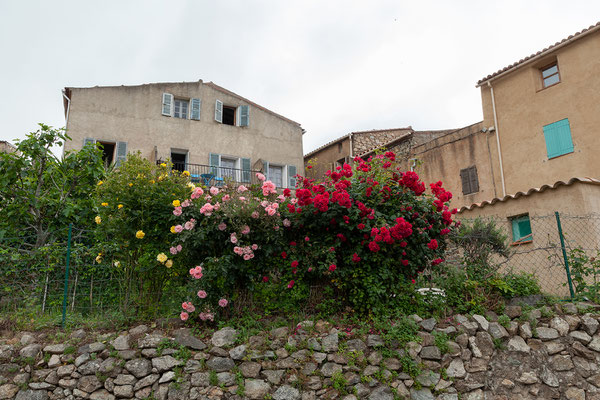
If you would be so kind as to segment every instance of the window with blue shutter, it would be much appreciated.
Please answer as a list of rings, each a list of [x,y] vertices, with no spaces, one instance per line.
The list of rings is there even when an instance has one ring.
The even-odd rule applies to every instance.
[[[168,93],[163,93],[162,98],[162,115],[168,116],[172,116],[173,112],[173,95]]]
[[[201,108],[201,100],[198,98],[192,98],[190,102],[191,102],[191,108],[190,119],[195,120],[200,120]]]
[[[117,151],[116,149],[117,154],[115,166],[118,167],[122,164],[121,163],[125,161],[127,156],[127,142],[117,142]]]
[[[216,177],[220,176],[219,175],[220,165],[220,154],[210,153],[209,157],[210,173]]]
[[[529,215],[521,215],[523,216],[514,217],[510,218],[512,226],[513,242],[517,243],[521,243],[528,242],[532,241],[532,232],[530,220]]]
[[[547,148],[547,154],[549,159],[573,152],[574,148],[571,136],[570,126],[568,118],[543,126],[544,135]]]
[[[249,158],[241,158],[242,179],[242,182],[249,183],[250,183],[251,177],[251,162]]]
[[[244,105],[239,107],[239,126],[243,127],[248,126],[249,126],[249,107],[248,105]]]
[[[215,106],[215,121],[222,123],[223,121],[223,104],[221,101],[217,100],[216,99]]]
[[[288,185],[287,187],[293,190],[296,186],[296,177],[295,177],[297,173],[296,168],[296,166],[292,165],[288,165],[287,168]]]

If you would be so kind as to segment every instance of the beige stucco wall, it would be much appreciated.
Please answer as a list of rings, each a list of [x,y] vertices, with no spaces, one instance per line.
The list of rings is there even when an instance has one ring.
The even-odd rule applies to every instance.
[[[140,151],[145,158],[154,159],[154,149],[156,145],[157,159],[166,159],[170,157],[171,149],[188,150],[188,163],[199,164],[209,164],[209,152],[237,158],[250,158],[253,169],[259,160],[280,165],[295,165],[299,173],[303,170],[302,131],[300,126],[250,104],[250,122],[248,127],[239,127],[222,124],[214,121],[215,101],[220,100],[225,105],[236,107],[249,104],[235,96],[223,92],[201,82],[187,83],[164,83],[136,86],[71,88],[71,102],[67,127],[68,133],[72,140],[65,144],[65,151],[82,148],[86,136],[101,141],[127,141],[129,152]],[[201,121],[162,116],[162,96],[164,92],[183,98],[201,98]]]
[[[568,287],[564,286],[566,276],[554,210],[559,212],[567,249],[580,247],[595,256],[600,244],[600,185],[576,182],[569,186],[560,185],[556,188],[543,191],[493,204],[462,211],[457,214],[457,218],[465,223],[478,217],[493,219],[512,242],[512,226],[510,217],[529,214],[533,238],[531,242],[511,246],[511,250],[514,254],[509,261],[503,264],[503,270],[525,271],[536,275],[544,292],[562,296],[569,295]]]
[[[508,74],[491,81],[494,93],[498,125],[507,195],[576,176],[598,177],[600,169],[600,157],[598,157],[600,129],[600,30],[582,38]],[[569,119],[575,153],[567,154],[548,160],[543,132],[543,126],[565,118]],[[561,80],[558,84],[542,89],[540,69],[553,61],[557,61]],[[483,85],[481,91],[485,126],[494,126],[494,119],[490,87]]]

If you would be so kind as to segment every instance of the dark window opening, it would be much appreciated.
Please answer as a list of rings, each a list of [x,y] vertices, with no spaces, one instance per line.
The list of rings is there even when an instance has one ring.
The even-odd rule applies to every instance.
[[[462,189],[463,195],[466,195],[478,192],[479,188],[478,178],[476,166],[471,166],[471,167],[463,169],[460,172],[461,179],[462,185]]]
[[[337,160],[337,166],[342,166],[346,163],[346,159],[344,158],[340,158],[342,159]]]
[[[102,155],[102,159],[106,165],[108,165],[112,164],[114,156],[115,147],[115,143],[101,142],[97,142],[98,148],[99,146],[102,150],[103,154]]]
[[[186,154],[178,153],[171,153],[171,161],[173,164],[173,169],[182,172],[185,170],[186,162]]]
[[[223,114],[222,123],[224,124],[231,125],[235,125],[235,120],[236,108],[223,105]]]
[[[339,143],[338,144],[338,152],[342,152],[343,146],[341,142]]]

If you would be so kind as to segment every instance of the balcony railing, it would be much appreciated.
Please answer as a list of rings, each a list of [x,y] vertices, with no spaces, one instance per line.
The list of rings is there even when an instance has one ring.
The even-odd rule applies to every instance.
[[[227,167],[221,167],[198,164],[184,163],[173,163],[173,169],[180,171],[187,170],[190,174],[190,178],[193,183],[199,183],[206,186],[222,186],[226,184],[240,185],[241,184],[255,184],[260,182],[255,174],[263,171],[253,170],[245,170]],[[161,160],[156,163],[161,163]]]

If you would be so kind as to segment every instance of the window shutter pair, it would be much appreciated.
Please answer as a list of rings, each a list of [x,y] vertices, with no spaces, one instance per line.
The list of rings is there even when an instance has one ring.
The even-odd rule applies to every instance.
[[[565,154],[573,152],[574,148],[571,135],[569,120],[567,118],[542,127],[543,130],[547,148],[547,155],[549,159]]]
[[[478,177],[477,172],[476,165],[468,168],[462,169],[460,172],[462,187],[462,191],[463,195],[475,193],[479,191]]]
[[[173,117],[174,113],[174,95],[167,93],[163,93],[162,98],[162,115]],[[201,108],[201,99],[197,98],[192,98],[190,101],[190,106],[191,110],[190,115],[190,119],[195,120],[200,120]]]
[[[236,115],[236,120],[237,126],[249,126],[249,106],[245,105],[237,107]],[[223,118],[223,102],[219,100],[216,100],[215,105],[215,115],[214,120],[222,124]]]

